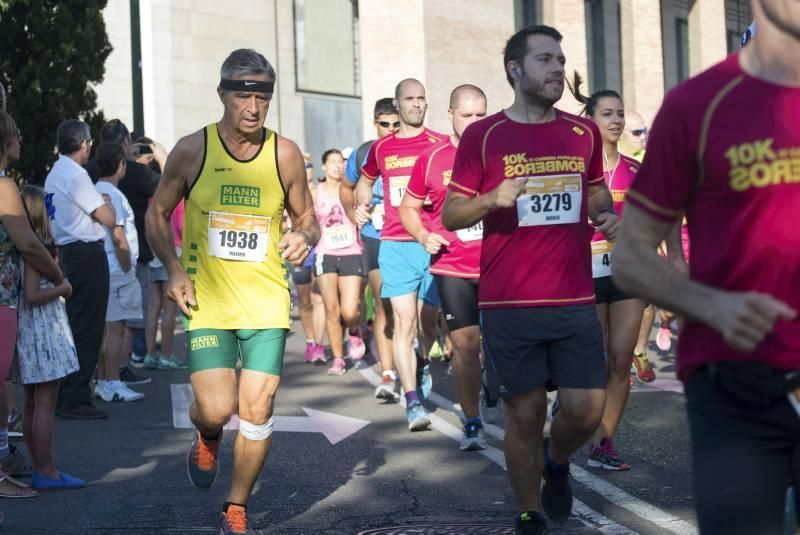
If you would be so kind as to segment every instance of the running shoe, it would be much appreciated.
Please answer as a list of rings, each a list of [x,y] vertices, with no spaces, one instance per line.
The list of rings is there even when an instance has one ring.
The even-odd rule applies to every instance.
[[[383,374],[381,382],[376,388],[375,393],[375,398],[390,401],[396,401],[399,397],[399,393],[396,384],[396,380],[391,374]]]
[[[142,393],[136,392],[128,388],[122,381],[117,380],[115,381],[98,381],[94,392],[95,396],[107,402],[132,402],[144,399],[145,395]]]
[[[191,446],[187,454],[187,470],[190,481],[195,487],[202,488],[210,488],[217,476],[218,472],[218,450],[222,437],[222,429],[218,438],[214,441],[208,442],[202,438],[199,432],[196,432]]]
[[[314,342],[306,342],[304,354],[304,361],[307,363],[312,363],[313,361],[314,353],[316,345]]]
[[[486,449],[487,444],[483,427],[481,423],[468,423],[464,425],[463,434],[459,447],[461,451],[477,451]]]
[[[255,535],[254,531],[248,527],[245,507],[231,504],[226,512],[221,513],[222,519],[222,523],[220,535]]]
[[[621,459],[614,447],[612,438],[605,438],[601,440],[600,445],[590,444],[589,449],[589,457],[587,461],[588,466],[594,468],[601,468],[610,471],[624,471],[628,470],[632,467]]]
[[[59,472],[59,477],[56,479],[49,478],[38,473],[33,473],[32,475],[31,488],[38,490],[70,490],[83,488],[86,486],[86,482],[79,478],[63,473]]]
[[[546,535],[547,531],[546,521],[543,517],[538,515],[534,516],[527,513],[522,513],[517,518],[515,524],[515,535]]]
[[[130,356],[130,365],[136,368],[140,368],[144,367],[144,363],[145,357],[144,355],[139,355],[134,352],[132,352]]]
[[[553,468],[546,462],[542,473],[544,481],[541,493],[541,505],[548,517],[555,523],[563,523],[568,519],[571,514],[573,499],[572,492],[569,479],[570,475],[569,464],[562,466]],[[549,438],[546,438],[543,443],[546,460],[548,456]]]
[[[428,398],[432,390],[432,386],[433,382],[431,373],[430,364],[426,362],[421,368],[418,365],[417,372],[417,394],[420,400],[424,400]]]
[[[556,415],[560,409],[560,404],[558,395],[556,395],[549,407],[548,415],[551,422],[553,421]]]
[[[136,374],[130,367],[126,366],[121,368],[119,372],[119,379],[128,386],[132,385],[147,384],[151,382],[152,378]]]
[[[446,354],[446,350],[440,341],[437,339],[432,345],[428,355],[428,358],[432,360],[444,359]]]
[[[432,425],[427,412],[419,402],[414,402],[406,408],[406,414],[408,421],[408,425],[410,432],[419,431],[428,429]]]
[[[4,474],[14,477],[26,477],[33,474],[33,466],[13,444],[8,444],[9,452],[7,456],[0,461],[0,468]]]
[[[349,347],[348,354],[351,359],[355,361],[362,359],[366,353],[366,346],[363,340],[359,334],[353,335],[348,335],[348,345]]]
[[[499,419],[502,412],[502,400],[491,398],[486,388],[481,391],[479,410],[482,421],[488,424],[496,424]]]
[[[313,351],[312,359],[311,363],[319,363],[323,364],[327,363],[327,359],[324,346],[321,344],[316,344]]]
[[[173,356],[160,356],[158,362],[158,370],[181,370],[188,369],[188,363],[177,358]]]
[[[671,338],[672,334],[671,330],[667,327],[660,327],[656,336],[656,344],[658,348],[662,351],[669,351],[671,347],[672,343]]]
[[[333,375],[340,376],[345,374],[347,370],[346,367],[346,363],[343,358],[334,358],[332,365],[328,370],[327,375]]]
[[[152,353],[148,353],[144,358],[142,362],[142,367],[150,369],[159,369],[159,354],[156,352]]]
[[[640,382],[647,383],[654,381],[656,377],[656,375],[649,362],[648,356],[646,352],[638,354],[634,354],[633,362],[636,372],[637,377]]]

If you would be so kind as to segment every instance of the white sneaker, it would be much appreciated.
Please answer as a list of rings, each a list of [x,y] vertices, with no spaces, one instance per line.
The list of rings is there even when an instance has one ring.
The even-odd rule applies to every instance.
[[[144,398],[144,394],[131,390],[120,381],[99,381],[95,391],[95,395],[107,402],[128,402],[140,400]]]

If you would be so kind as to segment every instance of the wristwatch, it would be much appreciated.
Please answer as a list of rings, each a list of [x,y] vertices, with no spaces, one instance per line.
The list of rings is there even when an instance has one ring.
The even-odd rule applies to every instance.
[[[305,241],[307,246],[307,250],[310,252],[313,248],[310,238],[307,234],[307,233],[301,230],[298,230],[294,232],[300,233],[303,237]]]

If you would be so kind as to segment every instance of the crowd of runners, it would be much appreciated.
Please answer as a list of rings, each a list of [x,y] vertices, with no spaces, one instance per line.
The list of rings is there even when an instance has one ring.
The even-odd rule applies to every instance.
[[[506,464],[517,506],[516,533],[538,535],[571,515],[570,456],[588,447],[588,466],[613,471],[635,470],[613,444],[633,384],[656,379],[647,357],[648,339],[658,316],[657,347],[668,350],[675,330],[680,329],[678,374],[686,386],[698,520],[701,533],[781,533],[786,489],[800,482],[800,327],[797,322],[800,235],[789,219],[800,201],[800,67],[800,8],[773,0],[753,1],[758,33],[743,50],[670,92],[650,131],[641,116],[625,108],[622,94],[601,88],[585,95],[580,75],[568,73],[560,32],[549,26],[529,26],[508,39],[500,71],[514,91],[514,104],[500,111],[475,84],[454,86],[448,108],[429,112],[448,116],[452,129],[438,133],[424,126],[428,107],[424,85],[413,77],[399,80],[393,94],[374,103],[375,138],[356,148],[329,148],[320,159],[321,173],[296,144],[264,126],[277,78],[267,58],[252,49],[235,50],[224,62],[217,91],[224,109],[222,119],[181,139],[170,153],[146,218],[146,240],[168,274],[165,291],[183,314],[194,400],[189,415],[197,430],[186,458],[192,484],[205,489],[216,480],[223,425],[238,411],[231,490],[222,512],[222,534],[249,534],[246,505],[271,447],[274,408],[294,300],[306,340],[304,361],[327,366],[331,381],[361,364],[370,352],[383,372],[374,397],[403,404],[411,433],[432,426],[425,404],[434,387],[429,359],[434,349],[448,358],[463,420],[462,451],[486,449],[484,426],[504,414]],[[107,203],[94,216],[112,236],[109,253],[124,263],[124,234],[116,205]],[[21,254],[56,283],[63,278],[49,260],[21,247]],[[583,107],[577,116],[554,107],[567,90]],[[124,168],[121,154],[103,173],[113,183]],[[762,111],[743,122],[741,113],[756,101]],[[181,244],[174,230],[175,209],[182,211]],[[546,418],[552,419],[547,438],[543,433]]]

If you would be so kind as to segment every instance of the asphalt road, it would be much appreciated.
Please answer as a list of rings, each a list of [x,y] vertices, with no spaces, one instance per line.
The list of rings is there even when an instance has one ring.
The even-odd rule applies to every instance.
[[[295,334],[289,339],[276,413],[279,418],[270,456],[248,508],[252,526],[264,534],[472,534],[511,533],[515,511],[502,455],[503,424],[488,427],[491,448],[481,453],[459,452],[460,420],[452,404],[455,398],[446,362],[434,361],[434,395],[427,405],[434,415],[434,430],[408,433],[402,406],[383,403],[373,398],[373,383],[379,376],[377,365],[351,370],[343,377],[327,377],[326,368],[303,363],[301,335]],[[153,383],[135,387],[146,394],[145,400],[132,403],[98,403],[109,411],[110,419],[84,422],[57,419],[57,460],[60,469],[91,482],[85,490],[47,493],[31,500],[0,500],[0,510],[5,514],[0,533],[29,534],[132,534],[141,535],[218,533],[219,513],[230,483],[232,431],[224,437],[220,476],[212,489],[201,491],[188,484],[184,459],[192,432],[181,427],[187,372],[152,371]],[[682,394],[674,376],[674,356],[664,353],[653,358],[659,377],[658,388],[640,386],[634,391],[615,444],[633,468],[630,472],[612,473],[586,468],[584,451],[573,457],[575,516],[562,526],[553,526],[550,532],[560,534],[642,534],[695,533],[689,477],[688,440]],[[182,334],[175,342],[181,348]]]

